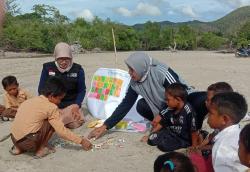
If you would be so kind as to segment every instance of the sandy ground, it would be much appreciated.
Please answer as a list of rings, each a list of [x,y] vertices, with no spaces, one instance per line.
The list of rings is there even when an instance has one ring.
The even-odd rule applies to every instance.
[[[95,172],[108,172],[113,171],[126,172],[130,171],[137,172],[141,171],[148,172],[152,171],[154,161],[158,155],[163,154],[157,148],[149,146],[139,141],[143,134],[135,133],[130,133],[112,132],[94,143],[99,143],[106,140],[111,137],[114,139],[113,144],[117,143],[122,146],[112,145],[103,149],[86,152],[80,149],[80,147],[69,143],[57,145],[57,152],[42,159],[35,159],[30,155],[24,155],[14,156],[10,155],[8,151],[12,144],[10,139],[0,143],[0,172],[11,172],[13,171],[24,172],[28,171],[33,172],[40,172],[44,171],[53,172],[57,171],[66,172],[76,171]],[[250,102],[250,88],[249,90],[250,81],[249,77],[250,71],[250,58],[235,58],[233,54],[221,54],[213,52],[199,51],[192,51],[172,53],[165,51],[155,51],[153,52],[148,52],[152,57],[156,58],[172,67],[178,73],[190,84],[199,90],[205,90],[209,84],[219,81],[225,81],[230,83],[235,90],[245,95],[246,99]],[[44,57],[42,58],[0,59],[0,79],[9,74],[17,76],[19,82],[22,87],[27,89],[35,95],[43,63],[52,60],[52,57]],[[113,53],[85,54],[79,55],[75,55],[75,61],[83,66],[86,76],[86,83],[87,89],[89,89],[92,75],[100,67],[127,69],[123,61],[131,52],[118,53],[118,61],[115,66],[115,58]],[[11,122],[0,122],[0,137],[8,134]],[[89,131],[85,125],[74,132],[87,136]],[[1,100],[3,91],[1,87],[0,92],[0,98]],[[124,142],[119,142],[119,139],[126,141]],[[84,107],[86,107],[85,100]]]

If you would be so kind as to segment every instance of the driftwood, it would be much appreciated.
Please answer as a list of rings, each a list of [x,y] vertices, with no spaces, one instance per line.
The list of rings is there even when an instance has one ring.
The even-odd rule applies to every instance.
[[[174,45],[173,49],[170,45],[169,48],[172,53],[173,52],[177,52],[176,47],[177,45],[175,39],[174,41]]]

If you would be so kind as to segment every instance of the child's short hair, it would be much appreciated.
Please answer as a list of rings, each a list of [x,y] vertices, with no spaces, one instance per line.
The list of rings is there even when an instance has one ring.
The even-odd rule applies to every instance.
[[[215,94],[225,92],[233,92],[233,90],[231,86],[231,85],[226,82],[217,82],[215,83],[210,85],[207,89],[207,91],[213,91]]]
[[[10,75],[5,77],[2,79],[2,85],[5,90],[8,86],[13,85],[18,85],[18,84],[17,80],[15,76]]]
[[[238,124],[240,120],[243,119],[246,114],[248,106],[245,97],[240,94],[236,92],[226,92],[224,93],[219,93],[214,96],[211,101],[211,104],[216,106],[217,109],[219,114],[225,114],[229,116],[233,121],[236,125],[237,122]]]
[[[60,96],[66,93],[66,88],[64,83],[60,78],[56,77],[50,77],[46,82],[43,89],[42,90],[42,95],[46,96],[47,98],[49,95],[54,96]]]
[[[240,135],[240,140],[242,144],[243,144],[249,154],[250,152],[250,124],[248,124],[241,130]]]
[[[158,156],[154,163],[154,172],[195,172],[194,166],[189,158],[183,154],[178,152],[171,152]]]
[[[188,94],[186,88],[187,90],[187,86],[183,84],[179,83],[174,83],[170,85],[166,88],[165,92],[176,98],[176,97],[180,97],[184,102],[186,102]]]

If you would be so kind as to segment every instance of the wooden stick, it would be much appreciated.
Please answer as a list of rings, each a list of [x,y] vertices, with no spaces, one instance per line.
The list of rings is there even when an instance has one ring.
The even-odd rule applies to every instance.
[[[115,67],[117,67],[117,57],[116,44],[114,32],[113,27],[112,29],[113,42],[114,46],[115,56]]]

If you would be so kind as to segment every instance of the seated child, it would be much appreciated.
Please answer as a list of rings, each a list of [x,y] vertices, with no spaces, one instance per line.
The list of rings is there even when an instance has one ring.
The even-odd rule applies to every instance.
[[[15,76],[8,76],[4,78],[3,77],[2,84],[5,91],[5,92],[3,96],[4,102],[4,106],[1,106],[0,109],[0,115],[3,121],[4,119],[4,117],[10,118],[14,118],[16,114],[17,109],[20,105],[22,103],[26,100],[32,97],[28,92],[20,88],[19,89],[19,84]]]
[[[238,150],[238,144],[240,129],[239,123],[241,119],[243,119],[246,114],[247,110],[247,105],[246,101],[244,97],[238,93],[234,92],[229,92],[225,93],[219,93],[214,96],[211,100],[211,102],[209,106],[208,123],[211,128],[219,130],[219,133],[215,136],[214,140],[214,144],[212,150],[212,160],[213,168],[215,172],[242,172],[246,170],[246,167],[240,164],[239,158],[237,154]]]
[[[242,130],[240,133],[239,146],[238,153],[240,161],[242,164],[250,168],[250,124],[247,124]],[[247,170],[250,171],[250,169]]]
[[[35,151],[35,158],[40,158],[45,156],[50,153],[52,153],[56,150],[48,146],[48,142],[55,131],[60,137],[65,139],[81,145],[83,149],[88,150],[92,147],[91,143],[86,139],[73,133],[68,129],[64,127],[64,125],[61,120],[59,110],[57,106],[63,98],[65,94],[66,88],[61,80],[52,76],[46,83],[43,90],[41,95],[30,99],[21,104],[18,110],[15,118],[12,124],[11,129],[11,137],[14,145],[10,151],[13,155],[17,155],[27,151]]]
[[[196,136],[197,134],[195,117],[195,113],[192,108],[190,104],[186,102],[187,96],[186,86],[182,84],[178,83],[174,83],[167,87],[165,92],[166,96],[166,102],[168,106],[168,109],[161,111],[160,116],[160,121],[158,124],[157,122],[152,124],[153,126],[152,132],[149,136],[147,141],[149,145],[156,146],[163,151],[173,151],[181,148],[185,148],[192,145],[192,140],[197,140]]]
[[[207,91],[206,106],[208,110],[211,103],[211,100],[214,96],[215,95],[219,93],[232,92],[233,92],[231,85],[225,82],[217,82],[213,84],[211,84],[207,89]],[[219,132],[216,130],[209,135],[205,136],[205,138],[201,138],[199,142],[200,142],[198,146],[196,146],[196,149],[203,150],[204,150],[204,155],[205,153],[207,157],[208,155],[206,154],[209,154],[211,149],[212,149],[212,144],[214,136]]]
[[[184,155],[184,154],[176,152],[171,152],[158,156],[154,163],[154,172],[195,172],[195,169],[192,163],[189,159],[189,158]]]

